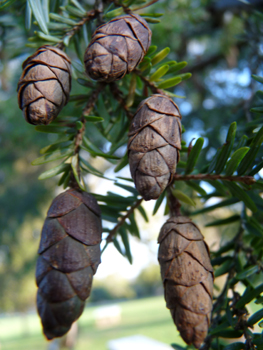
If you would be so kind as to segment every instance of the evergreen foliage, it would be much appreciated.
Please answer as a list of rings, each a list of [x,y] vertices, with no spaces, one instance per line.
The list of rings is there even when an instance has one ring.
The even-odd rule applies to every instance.
[[[31,165],[48,164],[38,178],[43,181],[54,177],[58,185],[65,189],[71,186],[87,191],[88,183],[85,179],[88,173],[105,179],[104,171],[93,166],[93,159],[99,157],[104,159],[104,169],[114,166],[116,177],[112,180],[115,185],[128,191],[130,195],[125,197],[113,192],[104,195],[92,193],[100,205],[103,220],[116,224],[112,229],[104,228],[105,238],[103,250],[110,244],[132,264],[132,253],[129,242],[130,235],[140,238],[140,231],[134,213],[139,212],[147,222],[148,218],[141,204],[143,200],[134,187],[131,178],[121,178],[117,173],[128,164],[127,145],[129,124],[140,102],[153,93],[168,95],[180,104],[179,98],[184,94],[193,101],[193,109],[186,117],[182,111],[182,122],[186,134],[195,122],[204,125],[203,135],[197,127],[200,137],[188,145],[183,138],[177,172],[172,183],[156,202],[153,215],[161,208],[161,203],[165,202],[165,214],[191,216],[194,220],[199,217],[207,219],[207,215],[219,208],[225,208],[224,217],[205,222],[206,226],[229,228],[230,233],[227,238],[223,234],[219,249],[210,248],[215,277],[225,276],[224,285],[219,287],[215,278],[215,293],[211,327],[202,349],[261,349],[263,345],[262,328],[263,309],[254,312],[251,303],[259,305],[263,303],[262,263],[263,247],[263,201],[262,197],[263,139],[263,91],[254,92],[263,83],[260,68],[263,13],[261,9],[242,3],[232,7],[230,3],[224,8],[218,8],[219,1],[165,1],[159,4],[155,1],[135,0],[95,1],[61,0],[7,0],[0,2],[1,53],[7,55],[2,64],[7,66],[10,59],[26,57],[42,45],[54,45],[65,50],[72,60],[73,87],[69,103],[58,117],[48,126],[36,126],[34,130],[17,121],[20,112],[10,105],[14,94],[14,88],[2,104],[1,116],[7,113],[9,122],[3,121],[3,130],[8,133],[12,125],[19,124],[27,139],[23,139],[19,148],[41,148],[40,154]],[[138,13],[152,26],[153,42],[139,67],[119,81],[108,84],[91,80],[84,72],[83,56],[92,34],[98,25],[119,15],[132,12]],[[10,221],[0,220],[3,231],[0,238],[1,249],[11,244],[11,238],[5,238],[5,231],[13,233],[15,245],[19,246],[18,229],[26,212],[34,215],[29,204],[20,212],[7,202],[8,194],[13,191],[17,197],[18,185],[27,187],[27,197],[20,197],[21,201],[39,203],[49,196],[50,188],[54,188],[54,181],[45,187],[29,181],[36,172],[15,177],[6,159],[17,157],[10,151],[22,136],[12,135],[12,147],[6,141],[7,152],[3,151],[1,158],[0,179],[2,170],[14,181],[2,190],[6,213],[11,212]],[[231,90],[230,82],[222,76],[227,73],[224,64],[218,64],[226,55],[230,68],[237,63],[241,72],[249,61],[252,78],[248,91],[241,91],[235,95],[236,88]],[[186,63],[187,52],[185,43],[199,36],[207,36],[211,46],[211,53],[199,61]],[[30,264],[32,270],[34,259],[31,254],[20,273],[26,275]],[[45,146],[42,139],[31,135],[38,132],[48,133]],[[2,86],[3,94],[7,80],[2,70]],[[163,26],[160,10],[163,6],[166,20]],[[7,292],[8,282],[2,286],[2,294]],[[217,72],[207,68],[217,63]],[[217,78],[224,88],[214,86]],[[182,84],[193,74],[188,85]],[[205,103],[212,103],[212,107],[204,108]],[[163,47],[164,42],[169,42],[171,47]],[[172,24],[174,15],[179,21]],[[228,20],[226,11],[230,11],[231,16]],[[40,214],[37,205],[34,214]],[[12,262],[11,251],[7,259]],[[240,60],[235,50],[240,50]],[[182,349],[173,343],[175,349]]]

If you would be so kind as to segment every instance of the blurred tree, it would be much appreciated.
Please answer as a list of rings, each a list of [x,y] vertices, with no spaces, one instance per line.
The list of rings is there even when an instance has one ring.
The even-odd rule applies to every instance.
[[[101,280],[95,280],[93,286],[90,301],[93,302],[118,299],[131,299],[136,296],[135,292],[130,284],[128,280],[118,275],[110,275],[105,278]]]
[[[32,279],[39,235],[44,213],[56,189],[57,175],[60,174],[59,185],[67,189],[71,172],[81,188],[89,189],[89,173],[102,178],[106,168],[115,167],[116,173],[127,165],[126,145],[129,120],[142,100],[152,93],[160,92],[175,98],[183,117],[184,132],[180,159],[174,181],[155,203],[155,214],[163,201],[167,204],[165,214],[178,212],[179,203],[183,214],[206,220],[211,211],[215,219],[205,224],[219,229],[228,227],[227,234],[223,234],[217,249],[212,249],[212,260],[216,277],[225,276],[223,285],[216,284],[215,300],[211,328],[203,349],[260,349],[263,343],[260,328],[263,309],[248,308],[250,303],[262,305],[262,257],[263,249],[262,210],[262,152],[263,122],[262,91],[256,92],[263,82],[262,73],[262,1],[213,0],[168,0],[147,2],[139,0],[108,1],[45,0],[0,0],[0,194],[0,310],[24,309],[33,304],[35,290]],[[73,63],[73,81],[71,101],[50,126],[33,127],[25,123],[17,106],[16,87],[21,71],[21,63],[42,44],[58,45],[65,48]],[[152,46],[137,70],[111,86],[93,82],[84,74],[83,53],[97,25],[130,10],[140,13],[150,24],[153,32]],[[94,194],[100,204],[105,225],[107,221],[114,225],[111,229],[105,227],[105,247],[112,242],[118,251],[132,261],[128,235],[141,236],[133,213],[138,210],[147,220],[141,198],[128,179],[115,178],[114,184],[131,193],[126,197],[110,192],[106,195]],[[69,157],[61,157],[66,139],[74,151]],[[42,164],[39,169],[29,165],[40,151],[41,155],[33,164]],[[227,339],[242,337],[246,339],[228,345]],[[215,212],[219,208],[226,208],[223,217]],[[177,95],[186,95],[186,100],[180,100]],[[159,21],[159,15],[163,10],[165,16]],[[39,182],[36,177],[40,176],[46,182]],[[56,164],[51,166],[49,160],[53,160]],[[80,136],[81,146],[76,143]]]
[[[137,297],[143,297],[161,294],[163,292],[162,289],[161,281],[159,277],[160,273],[160,269],[158,265],[149,265],[149,266],[142,270],[141,272],[135,280],[133,284],[133,287],[135,290]]]

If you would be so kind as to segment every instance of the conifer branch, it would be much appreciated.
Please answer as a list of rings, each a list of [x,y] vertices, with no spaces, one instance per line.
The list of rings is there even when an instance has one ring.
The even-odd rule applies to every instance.
[[[131,13],[131,9],[123,4],[118,2],[119,1],[115,0],[113,2],[116,7],[122,7],[124,12],[127,14],[130,14]]]
[[[135,74],[137,74],[145,84],[146,86],[150,88],[153,93],[158,94],[166,95],[163,90],[160,89],[156,87],[156,85],[152,82],[150,82],[147,78],[142,75],[139,69],[135,69]]]
[[[146,8],[152,5],[157,2],[159,1],[157,0],[154,0],[150,1],[151,2],[145,4],[145,5],[140,6],[136,8],[133,8],[132,11],[135,11],[140,10],[144,8]]]
[[[106,240],[108,244],[110,242],[111,242],[113,238],[119,229],[125,222],[125,221],[135,210],[136,209],[139,207],[143,200],[143,198],[141,198],[137,200],[131,208],[127,211],[126,215],[122,216],[120,219],[120,220],[109,233]]]
[[[83,110],[82,115],[79,120],[82,124],[82,127],[79,129],[77,131],[74,142],[74,155],[79,155],[80,149],[80,148],[85,131],[86,125],[85,126],[86,121],[85,116],[88,116],[91,112],[95,105],[100,93],[104,88],[105,84],[102,83],[98,84],[97,89],[93,91],[89,98],[87,103]],[[74,188],[76,189],[80,187],[76,180],[74,176],[73,171],[71,171],[70,180],[70,187]],[[78,161],[77,166],[78,177],[80,180],[81,176],[81,170],[79,166],[79,162]]]
[[[100,13],[100,11],[96,9],[96,10],[93,9],[89,11],[83,17],[72,29],[65,33],[61,40],[56,46],[61,49],[63,49],[65,46],[64,41],[66,37],[70,37],[68,38],[70,39],[80,30],[82,26],[91,20],[96,18]]]
[[[217,174],[195,174],[185,175],[175,174],[173,179],[175,180],[173,181],[179,181],[198,180],[223,180],[228,181],[239,182],[243,183],[247,185],[251,185],[255,183],[256,181],[254,177],[250,176],[228,176]]]
[[[132,13],[131,12],[140,10],[144,8],[146,8],[152,5],[157,2],[159,1],[157,0],[153,0],[143,5],[139,6],[135,8],[130,9],[128,6],[126,6],[118,1],[117,0],[113,0],[114,5],[117,7],[122,7],[124,12],[128,14]]]
[[[110,86],[110,90],[114,97],[119,103],[124,110],[129,120],[130,118],[130,121],[133,117],[133,113],[130,112],[128,107],[127,107],[125,99],[122,97],[122,93],[119,89],[116,83],[111,83]]]
[[[99,83],[97,89],[93,91],[89,98],[87,103],[83,110],[82,115],[80,119],[83,125],[81,129],[77,131],[77,134],[75,139],[75,143],[74,154],[78,153],[81,145],[83,136],[85,132],[85,125],[86,121],[85,116],[87,116],[90,114],[94,107],[101,91],[105,88],[105,84],[103,83]]]
[[[168,200],[168,204],[171,217],[176,216],[180,216],[181,214],[181,213],[180,209],[181,205],[179,201],[172,193],[170,186],[167,188]]]

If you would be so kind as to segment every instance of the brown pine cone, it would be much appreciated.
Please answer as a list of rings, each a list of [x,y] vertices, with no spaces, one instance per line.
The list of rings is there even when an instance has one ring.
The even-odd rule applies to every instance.
[[[41,47],[22,64],[23,72],[18,83],[18,98],[19,108],[23,110],[23,114],[26,121],[35,125],[44,124],[46,125],[55,119],[61,110],[68,102],[71,86],[71,62],[68,56],[61,50],[52,46],[46,45]]]
[[[131,175],[135,183],[136,188],[145,200],[157,199],[171,181],[176,170],[176,166],[179,160],[179,151],[181,148],[181,116],[177,105],[169,98],[163,95],[154,95],[141,102],[133,118],[130,128],[128,146],[128,153]]]
[[[148,26],[147,22],[139,16],[134,14],[127,14],[113,19],[107,23],[97,28],[93,35],[90,43],[85,52],[84,61],[87,73],[92,79],[107,82],[111,82],[123,78],[125,74],[130,73],[143,59],[150,45],[152,33]]]
[[[170,218],[163,226],[159,235],[158,242],[160,244],[158,258],[161,268],[161,273],[164,289],[166,304],[170,310],[174,321],[182,337],[187,344],[192,344],[199,349],[207,334],[211,316],[213,291],[213,269],[211,265],[209,254],[209,250],[199,229],[188,217],[179,216]]]
[[[39,250],[40,255],[37,262],[36,273],[36,279],[38,287],[37,302],[38,312],[41,318],[44,333],[48,339],[64,335],[70,328],[72,324],[82,313],[86,300],[90,294],[93,276],[96,272],[98,266],[100,262],[100,246],[102,230],[101,224],[100,209],[94,197],[89,194],[72,189],[70,189],[56,197],[53,201],[48,211],[47,217],[43,226]]]

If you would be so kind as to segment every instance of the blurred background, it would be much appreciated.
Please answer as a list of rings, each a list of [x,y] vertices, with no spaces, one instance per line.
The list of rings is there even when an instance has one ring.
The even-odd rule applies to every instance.
[[[24,26],[25,1],[6,1],[11,4],[0,11],[0,350],[34,350],[66,348],[77,349],[118,350],[117,345],[109,342],[116,339],[138,335],[145,336],[165,344],[175,343],[184,345],[165,306],[157,258],[157,238],[160,228],[167,218],[163,215],[164,207],[153,217],[154,200],[143,204],[149,218],[148,224],[138,214],[137,219],[142,239],[131,238],[132,265],[110,244],[103,253],[102,262],[94,279],[92,293],[84,313],[72,331],[72,339],[49,343],[42,336],[40,322],[35,309],[36,288],[34,274],[38,246],[43,222],[48,208],[53,198],[64,189],[56,187],[57,178],[41,181],[37,179],[39,174],[48,169],[49,165],[34,166],[30,164],[39,154],[40,149],[55,140],[56,135],[36,132],[33,126],[26,123],[18,106],[16,92],[17,83],[22,71],[21,64],[34,51],[26,46],[29,35]],[[203,154],[204,160],[211,160],[217,149],[224,141],[230,122],[238,121],[238,137],[243,136],[245,124],[255,118],[255,114],[251,114],[250,107],[259,104],[259,99],[255,93],[259,88],[258,83],[251,78],[251,74],[262,75],[263,32],[263,0],[242,1],[234,0],[160,0],[146,10],[156,13],[165,13],[159,24],[150,24],[153,33],[152,44],[161,49],[167,46],[171,48],[169,59],[178,61],[189,61],[185,71],[193,73],[192,78],[175,88],[174,93],[186,98],[174,98],[181,111],[183,124],[186,130],[182,137],[188,145],[193,138],[205,137]],[[235,223],[222,228],[205,228],[204,224],[216,218],[225,217],[225,210],[235,211],[235,205],[228,209],[219,209],[209,214],[193,217],[200,227],[212,251],[218,248],[224,239],[233,235]],[[125,191],[113,185],[113,182],[88,175],[85,180],[91,192],[104,194],[108,191],[129,195]],[[89,161],[110,178],[114,178],[113,165],[100,157]],[[70,103],[62,113],[69,116],[74,107]],[[129,168],[125,167],[118,176],[130,177]],[[80,92],[81,87],[74,81],[72,94]],[[92,0],[82,0],[83,6],[92,4]],[[203,205],[196,196],[197,209]],[[113,223],[105,222],[104,227],[112,227]],[[74,49],[68,53],[74,58]],[[64,5],[71,1],[64,0]],[[210,191],[207,183],[206,190]],[[186,192],[191,190],[182,188]]]

